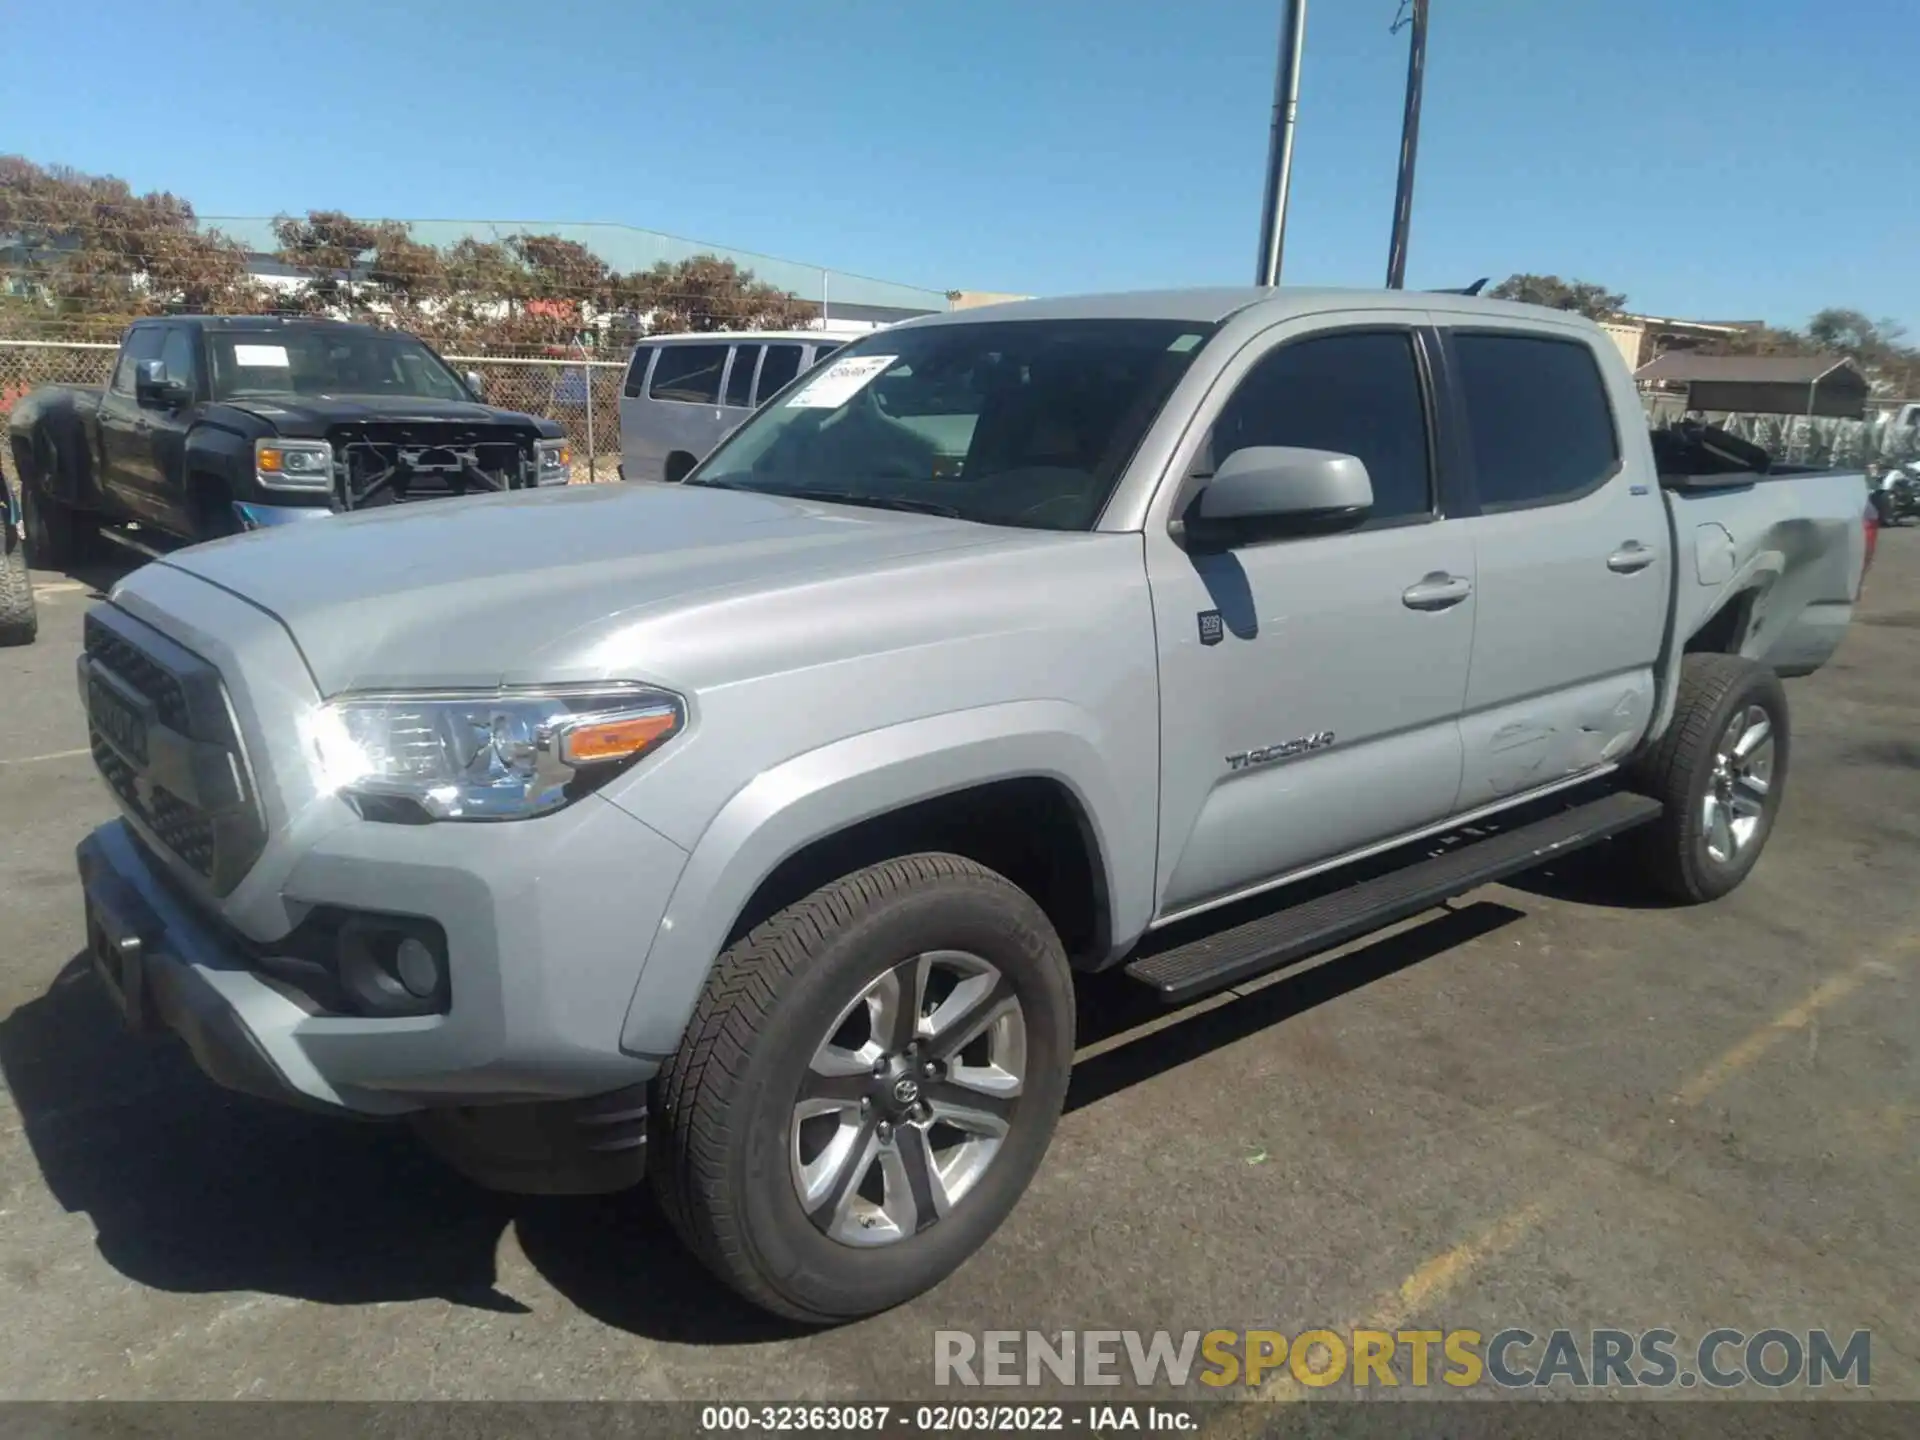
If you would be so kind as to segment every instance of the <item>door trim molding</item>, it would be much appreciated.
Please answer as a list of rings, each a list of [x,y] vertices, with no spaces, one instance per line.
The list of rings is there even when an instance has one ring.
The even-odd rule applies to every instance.
[[[1253,884],[1225,894],[1158,915],[1147,927],[1148,932],[1369,858],[1405,844],[1446,833],[1514,807],[1598,779],[1618,769],[1616,762],[1608,762],[1428,825]]]

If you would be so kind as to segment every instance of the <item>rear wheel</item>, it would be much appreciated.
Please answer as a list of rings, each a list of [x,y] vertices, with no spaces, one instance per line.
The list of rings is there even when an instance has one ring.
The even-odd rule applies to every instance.
[[[985,1242],[1017,1202],[1047,1149],[1064,1098],[1073,1045],[1071,975],[1059,939],[1033,899],[1002,877],[958,856],[926,854],[883,862],[828,885],[760,925],[720,957],[678,1051],[656,1081],[649,1168],[663,1208],[694,1251],[742,1295],[775,1313],[816,1323],[846,1320],[892,1307],[934,1286]]]
[[[1787,774],[1791,735],[1784,687],[1769,668],[1733,655],[1698,654],[1685,657],[1675,712],[1664,736],[1635,770],[1636,786],[1667,806],[1660,821],[1637,834],[1643,860],[1654,882],[1671,897],[1690,904],[1716,899],[1737,887],[1756,864],[1773,827]]]
[[[85,551],[94,531],[94,521],[46,494],[43,481],[23,473],[20,477],[20,499],[28,560],[35,568],[68,570],[85,558]],[[40,471],[43,476],[56,475],[59,457],[47,441],[39,446]]]
[[[691,453],[675,451],[669,454],[664,463],[663,470],[663,479],[668,483],[680,483],[698,462]]]

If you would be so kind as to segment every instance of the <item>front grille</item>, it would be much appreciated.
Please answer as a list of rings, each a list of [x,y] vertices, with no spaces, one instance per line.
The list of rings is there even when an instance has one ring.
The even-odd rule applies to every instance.
[[[96,731],[91,737],[91,749],[96,766],[123,807],[147,826],[157,840],[205,879],[213,879],[216,837],[211,819],[157,784],[142,787],[135,771]]]
[[[505,425],[459,422],[401,422],[335,426],[328,435],[343,468],[340,502],[345,510],[511,489],[532,483],[527,464],[532,436]]]
[[[89,747],[103,779],[136,827],[221,896],[229,892],[253,865],[265,844],[264,826],[219,672],[212,664],[122,612],[103,606],[88,615],[83,632],[83,650],[91,665],[152,704],[152,721],[176,737],[162,746],[150,733],[147,753],[131,761],[89,716]]]
[[[177,677],[169,673],[130,641],[115,633],[95,616],[89,614],[84,625],[85,652],[155,704],[163,724],[184,734],[189,731],[189,709],[185,688]]]

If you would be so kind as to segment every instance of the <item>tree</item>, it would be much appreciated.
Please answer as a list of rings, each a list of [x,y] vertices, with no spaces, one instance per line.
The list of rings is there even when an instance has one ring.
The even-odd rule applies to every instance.
[[[1577,312],[1596,320],[1606,320],[1622,312],[1626,303],[1626,295],[1610,291],[1598,284],[1579,280],[1564,280],[1557,276],[1519,273],[1506,278],[1488,292],[1489,297],[1545,306],[1551,308]]]
[[[175,311],[221,312],[249,308],[253,295],[242,249],[224,236],[201,228],[190,203],[164,191],[136,195],[124,181],[59,167],[43,167],[16,155],[0,156],[0,254],[10,281],[5,312],[17,322],[82,321],[117,325],[134,316]]]
[[[762,282],[732,261],[705,253],[677,263],[660,262],[648,271],[623,277],[615,288],[616,305],[635,321],[644,321],[649,332],[694,331],[805,327],[817,317],[816,305]]]

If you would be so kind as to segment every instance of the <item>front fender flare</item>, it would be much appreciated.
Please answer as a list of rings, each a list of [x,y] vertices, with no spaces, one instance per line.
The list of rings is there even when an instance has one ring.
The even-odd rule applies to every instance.
[[[912,803],[993,781],[1041,776],[1064,784],[1079,802],[1093,833],[1106,883],[1112,936],[1130,936],[1143,928],[1151,908],[1153,865],[1151,796],[1144,821],[1127,815],[1127,805],[1140,803],[1138,783],[1130,791],[1107,769],[1093,716],[1062,701],[1027,701],[988,706],[910,721],[833,742],[760,773],[728,800],[697,840],[644,960],[622,1033],[622,1049],[637,1056],[660,1058],[673,1052],[733,924],[763,881],[785,860],[812,842]],[[1149,836],[1141,856],[1122,851],[1126,832]]]

